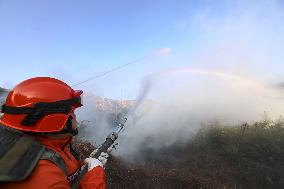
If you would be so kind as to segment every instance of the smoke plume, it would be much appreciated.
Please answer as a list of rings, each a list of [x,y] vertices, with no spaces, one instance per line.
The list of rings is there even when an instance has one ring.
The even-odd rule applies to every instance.
[[[135,112],[136,119],[135,123],[129,122],[125,131],[119,141],[120,147],[116,154],[129,160],[137,160],[145,147],[156,149],[176,145],[181,145],[190,140],[196,131],[204,124],[217,123],[224,125],[236,125],[241,123],[258,121],[264,118],[276,119],[284,114],[283,71],[283,56],[281,52],[284,48],[282,36],[284,15],[278,1],[261,1],[255,6],[240,0],[241,3],[228,12],[223,19],[210,15],[210,9],[202,10],[188,23],[198,32],[205,33],[200,40],[200,45],[184,54],[173,54],[168,60],[174,62],[179,61],[183,63],[184,67],[176,67],[172,65],[170,69],[156,70],[155,74],[151,74],[151,89],[148,94],[147,99],[142,102]]]
[[[183,19],[184,29],[193,30],[188,33],[200,33],[194,48],[190,47],[187,52],[177,53],[174,48],[167,48],[167,63],[163,67],[155,66],[152,74],[146,78],[135,104],[128,113],[129,118],[124,131],[118,140],[119,144],[118,150],[113,153],[129,160],[138,160],[145,147],[155,149],[178,145],[182,145],[191,139],[199,128],[204,124],[217,123],[224,125],[236,125],[241,123],[258,121],[263,119],[265,115],[272,119],[276,119],[283,115],[284,111],[283,74],[283,58],[284,41],[282,37],[284,32],[283,27],[284,14],[278,1],[256,1],[252,4],[245,1],[239,1],[221,16],[212,14],[211,8],[201,9],[190,19]],[[99,144],[113,128],[105,121],[95,124],[94,132],[89,132],[89,139],[95,136]],[[192,39],[189,35],[189,40],[184,42],[190,44]],[[179,66],[174,65],[177,61]]]

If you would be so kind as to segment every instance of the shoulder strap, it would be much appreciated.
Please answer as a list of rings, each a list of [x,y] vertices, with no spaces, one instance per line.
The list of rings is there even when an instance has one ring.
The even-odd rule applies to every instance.
[[[45,148],[45,150],[40,159],[44,160],[48,160],[55,164],[58,167],[66,174],[64,175],[68,175],[67,168],[67,167],[63,159],[59,154],[52,150],[47,148]]]
[[[79,161],[80,161],[80,157],[78,152],[75,148],[74,150],[72,143],[70,143],[69,146],[70,151],[73,156]]]
[[[33,137],[7,129],[0,125],[0,181],[20,181],[26,179],[30,175],[44,151],[44,147],[37,141]]]
[[[33,137],[17,131],[11,130],[1,125],[0,126],[0,182],[11,181],[21,181],[26,179],[32,172],[40,159],[45,160],[49,160],[62,170],[67,177],[68,175],[67,167],[62,157],[56,152],[50,149],[46,148]]]

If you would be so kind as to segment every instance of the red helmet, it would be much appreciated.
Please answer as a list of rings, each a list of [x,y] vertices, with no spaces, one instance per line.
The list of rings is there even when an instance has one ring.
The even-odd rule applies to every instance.
[[[38,77],[26,80],[17,85],[8,95],[5,103],[2,107],[2,113],[5,113],[0,119],[0,124],[19,130],[35,132],[56,132],[62,130],[66,123],[69,117],[74,111],[78,107],[82,106],[80,97],[83,92],[74,90],[64,82],[50,77]]]

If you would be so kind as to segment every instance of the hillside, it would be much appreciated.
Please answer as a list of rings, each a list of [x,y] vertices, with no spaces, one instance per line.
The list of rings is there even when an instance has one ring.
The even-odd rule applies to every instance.
[[[1,88],[0,86],[0,106],[3,104],[6,99],[6,97],[8,94],[8,90],[4,88]]]
[[[284,124],[282,119],[274,122],[265,120],[251,125],[246,124],[237,126],[230,126],[210,125],[200,129],[194,138],[187,143],[182,145],[177,145],[166,148],[155,150],[148,148],[141,149],[144,155],[137,163],[130,163],[112,156],[107,167],[108,188],[189,188],[272,188],[279,189],[284,187],[284,160]],[[85,150],[83,154],[89,154]],[[86,145],[81,143],[82,146]]]

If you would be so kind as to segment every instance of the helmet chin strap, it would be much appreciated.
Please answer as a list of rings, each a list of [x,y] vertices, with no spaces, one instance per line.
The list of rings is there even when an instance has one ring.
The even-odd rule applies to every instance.
[[[77,128],[75,129],[64,129],[58,132],[51,133],[54,134],[73,134],[71,135],[76,136],[78,133],[78,129]]]

